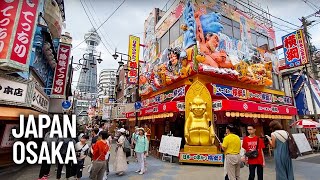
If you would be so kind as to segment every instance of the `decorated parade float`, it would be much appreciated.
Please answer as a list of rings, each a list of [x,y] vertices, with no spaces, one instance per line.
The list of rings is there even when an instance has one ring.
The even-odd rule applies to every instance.
[[[145,64],[141,65],[143,67],[140,74],[140,94],[142,98],[142,107],[138,113],[138,121],[150,123],[152,131],[151,140],[156,140],[171,130],[175,136],[182,137],[182,144],[179,156],[179,162],[194,163],[223,164],[223,154],[219,147],[217,137],[221,140],[224,136],[226,124],[233,123],[239,126],[239,133],[241,137],[245,132],[245,124],[256,124],[258,133],[266,133],[265,127],[271,119],[280,119],[284,124],[296,114],[296,110],[293,106],[291,98],[286,96],[283,91],[280,91],[277,55],[272,53],[270,49],[274,48],[275,35],[273,28],[266,23],[260,22],[239,10],[235,7],[220,1],[210,0],[196,1],[177,1],[170,10],[164,13],[153,29],[149,26],[146,30],[144,57]],[[135,121],[135,112],[127,112],[126,115],[130,122]]]

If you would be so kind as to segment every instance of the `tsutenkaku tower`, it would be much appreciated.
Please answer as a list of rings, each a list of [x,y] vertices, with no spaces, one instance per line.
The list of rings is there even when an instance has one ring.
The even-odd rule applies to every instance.
[[[97,53],[96,48],[99,44],[101,40],[101,38],[98,34],[94,28],[92,28],[89,32],[85,34],[84,38],[87,45],[86,52],[87,55],[84,56],[86,60],[81,61],[81,63],[85,64],[85,67],[89,69],[86,72],[83,65],[80,73],[79,80],[77,85],[77,89],[78,91],[92,94],[97,93],[97,64],[96,60],[93,55]],[[96,65],[91,65],[94,64]]]

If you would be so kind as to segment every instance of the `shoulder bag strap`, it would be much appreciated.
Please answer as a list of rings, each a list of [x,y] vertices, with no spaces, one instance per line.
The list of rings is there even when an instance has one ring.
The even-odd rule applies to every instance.
[[[258,148],[260,138],[257,136],[257,144],[256,148],[257,152],[259,150],[259,146]]]
[[[283,138],[284,138],[286,142],[289,138],[289,134],[287,139],[282,135],[280,134],[282,133],[277,132],[277,134],[278,134]]]

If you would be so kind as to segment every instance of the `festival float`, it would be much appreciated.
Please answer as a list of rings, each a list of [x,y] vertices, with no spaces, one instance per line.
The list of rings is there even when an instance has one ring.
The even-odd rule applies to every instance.
[[[156,37],[158,41],[145,36],[144,60],[146,61],[140,73],[140,94],[142,98],[142,107],[138,113],[138,120],[142,123],[148,123],[152,130],[151,144],[158,144],[152,142],[170,131],[175,136],[182,138],[182,146],[178,157],[180,163],[190,163],[223,164],[223,153],[220,148],[217,138],[223,140],[226,124],[231,123],[236,124],[239,129],[238,135],[244,136],[246,132],[245,125],[250,124],[256,124],[258,134],[269,133],[267,128],[269,122],[274,119],[280,119],[285,125],[296,113],[296,109],[293,105],[291,97],[286,96],[279,86],[278,62],[277,55],[270,51],[270,46],[274,46],[275,35],[272,27],[262,24],[229,4],[211,0],[204,1],[179,1],[167,12],[163,16],[154,28],[154,32],[148,31],[149,36]],[[164,48],[163,42],[167,33],[177,26],[181,29],[178,37],[171,44]],[[135,112],[127,112],[126,116],[133,127],[135,119]],[[227,21],[231,23],[234,30],[231,30],[232,35],[226,31]],[[266,38],[266,42],[258,42],[256,32]],[[157,145],[152,146],[152,150],[156,151]]]

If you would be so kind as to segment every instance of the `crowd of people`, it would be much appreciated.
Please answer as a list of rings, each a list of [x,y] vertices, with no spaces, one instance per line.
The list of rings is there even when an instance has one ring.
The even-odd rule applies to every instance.
[[[116,134],[112,137],[108,130],[108,126],[105,122],[97,126],[88,126],[80,130],[77,138],[71,138],[71,135],[66,138],[49,138],[49,131],[45,136],[44,141],[47,141],[49,145],[52,141],[59,142],[63,142],[60,151],[63,160],[65,159],[69,142],[73,143],[77,159],[77,163],[72,163],[70,160],[68,164],[60,164],[59,161],[56,165],[56,179],[61,179],[61,175],[65,173],[66,179],[73,177],[76,179],[81,179],[83,170],[85,167],[85,161],[88,156],[91,162],[88,166],[88,171],[92,180],[106,180],[110,171],[109,166],[109,162],[112,150],[114,157],[113,171],[119,176],[124,175],[127,170],[129,162],[127,158],[134,155],[139,164],[136,172],[142,175],[146,172],[146,156],[148,155],[149,145],[147,134],[144,128],[135,127],[135,131],[131,135],[128,130],[121,128],[116,130]],[[52,165],[43,160],[39,174],[39,180],[47,180],[49,177],[51,166]],[[62,170],[65,165],[65,172]]]
[[[266,164],[265,161],[265,157],[263,152],[263,148],[265,148],[264,141],[260,137],[256,136],[256,130],[254,125],[247,126],[247,130],[249,135],[244,138],[242,144],[239,136],[235,134],[235,127],[232,125],[228,125],[226,129],[226,135],[220,145],[224,151],[225,155],[225,180],[240,180],[240,169],[248,165],[249,171],[248,180],[254,180],[257,171],[258,180],[263,180],[263,170]],[[292,162],[289,151],[290,151],[289,144],[289,133],[283,129],[281,124],[277,121],[271,121],[269,126],[272,131],[271,136],[266,136],[270,145],[273,147],[274,151],[275,166],[276,176],[276,180],[294,180],[294,176]],[[242,155],[240,154],[241,146],[246,152]]]
[[[78,138],[69,137],[60,139],[56,137],[50,138],[47,132],[44,139],[50,145],[52,141],[63,142],[60,151],[63,160],[67,155],[67,147],[70,141],[74,144],[75,153],[77,157],[77,163],[60,164],[56,163],[56,178],[59,179],[64,172],[62,170],[65,165],[66,178],[74,177],[76,179],[80,179],[85,165],[85,160],[88,155],[92,163],[87,167],[90,174],[90,179],[95,180],[106,180],[110,172],[109,165],[111,151],[113,151],[114,158],[113,171],[119,176],[124,175],[127,170],[129,162],[127,158],[130,156],[134,156],[138,162],[138,166],[135,172],[143,175],[147,170],[146,158],[148,155],[149,147],[150,129],[147,127],[143,128],[135,127],[135,131],[131,134],[123,127],[116,130],[116,134],[112,137],[108,132],[108,127],[105,122],[99,126],[87,126],[85,130],[79,132]],[[258,180],[263,180],[263,170],[266,164],[263,150],[265,147],[264,140],[256,135],[256,130],[254,125],[248,125],[247,130],[249,135],[244,138],[242,144],[239,136],[235,132],[236,128],[232,125],[228,125],[226,129],[226,133],[222,143],[220,145],[225,154],[225,180],[240,180],[240,169],[248,165],[249,171],[248,180],[254,180],[257,171]],[[289,133],[283,129],[281,124],[277,121],[272,121],[269,125],[272,131],[271,136],[265,136],[269,144],[274,148],[274,153],[276,176],[276,180],[294,180],[294,176],[291,157],[290,158],[289,137]],[[49,176],[51,165],[43,161],[39,175],[39,180],[46,180]],[[241,148],[246,152],[240,155]]]

